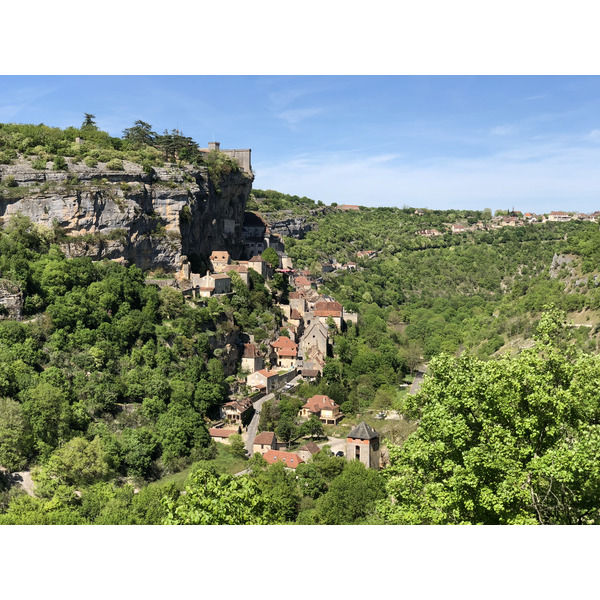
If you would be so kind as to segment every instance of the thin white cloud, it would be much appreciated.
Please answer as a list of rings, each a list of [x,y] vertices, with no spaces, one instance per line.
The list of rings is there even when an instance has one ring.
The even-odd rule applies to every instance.
[[[596,142],[600,141],[600,129],[595,129],[585,136],[585,139]]]
[[[518,129],[516,126],[507,124],[505,125],[496,126],[489,131],[493,135],[504,136],[511,135],[517,133]]]
[[[319,108],[306,108],[304,109],[292,109],[280,112],[275,115],[277,118],[281,119],[287,123],[291,126],[297,125],[302,121],[306,119],[314,116],[323,112],[323,109]]]
[[[515,205],[520,211],[547,212],[551,210],[577,210],[588,212],[600,209],[600,173],[597,168],[600,158],[600,148],[570,148],[557,145],[553,148],[527,149],[533,160],[523,161],[515,150],[513,155],[491,155],[466,159],[444,158],[413,164],[383,156],[373,156],[366,160],[359,156],[320,155],[274,164],[256,164],[256,187],[309,197],[329,204],[333,202],[374,206],[426,206],[433,209],[484,209],[487,205],[496,209]]]

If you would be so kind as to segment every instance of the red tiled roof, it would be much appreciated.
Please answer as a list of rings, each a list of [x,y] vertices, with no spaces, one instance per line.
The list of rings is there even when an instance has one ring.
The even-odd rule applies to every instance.
[[[254,440],[253,444],[266,445],[273,445],[276,441],[276,437],[274,432],[264,431],[257,435]]]
[[[319,452],[321,449],[317,444],[311,441],[309,441],[304,445],[300,448],[297,450],[302,451],[307,451],[311,453],[311,454],[315,454]]]
[[[316,413],[320,412],[324,408],[335,408],[339,406],[330,398],[326,395],[315,395],[307,400],[306,404],[302,408]]]
[[[284,336],[280,336],[279,338],[270,344],[274,348],[291,348],[295,349],[299,346],[288,337]]]
[[[266,262],[261,256],[257,255],[253,257],[252,257],[249,262],[260,262],[264,263]]]
[[[270,378],[278,375],[278,372],[274,370],[268,371],[267,369],[263,369],[256,372],[260,374],[267,378]]]
[[[234,434],[238,434],[237,430],[228,430],[217,428],[210,428],[209,433],[211,437],[216,437],[227,438]]]
[[[320,316],[326,317],[330,316],[335,317],[342,317],[343,307],[339,302],[333,302],[321,300],[316,302],[314,308],[314,312],[315,316],[322,317]]]
[[[261,356],[258,349],[254,344],[250,343],[245,343],[244,346],[243,358],[257,358]]]
[[[293,319],[297,320],[302,319],[302,316],[297,309],[292,309],[291,313],[290,314],[290,318]]]
[[[280,357],[296,357],[297,355],[297,349],[293,348],[284,347],[276,350],[277,355]]]
[[[215,260],[220,261],[228,261],[229,259],[229,253],[226,251],[213,251],[211,255],[210,256],[210,260],[213,261]]]
[[[311,282],[304,276],[300,276],[295,278],[294,282],[296,286],[310,286]]]
[[[270,464],[274,464],[279,462],[283,463],[286,467],[295,469],[298,465],[305,462],[296,454],[292,453],[274,450],[268,450],[262,457]]]

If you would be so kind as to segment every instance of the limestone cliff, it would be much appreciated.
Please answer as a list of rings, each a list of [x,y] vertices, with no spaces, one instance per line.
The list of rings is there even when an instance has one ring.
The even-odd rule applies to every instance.
[[[33,222],[48,227],[60,227],[68,236],[62,246],[68,256],[90,256],[94,259],[123,259],[144,269],[160,267],[166,270],[177,269],[182,255],[208,255],[214,249],[228,250],[233,258],[241,257],[243,249],[242,228],[246,201],[251,189],[252,177],[240,171],[218,178],[210,177],[206,167],[156,168],[149,175],[138,165],[126,162],[124,171],[109,171],[101,163],[97,169],[70,163],[68,171],[35,171],[26,160],[13,165],[0,165],[0,183],[12,182],[0,197],[0,221],[6,221],[12,214],[20,213],[31,218]]]

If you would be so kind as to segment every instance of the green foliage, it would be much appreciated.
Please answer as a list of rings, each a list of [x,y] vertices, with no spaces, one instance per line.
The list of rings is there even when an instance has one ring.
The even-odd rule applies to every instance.
[[[106,168],[111,171],[123,171],[124,169],[123,162],[121,159],[117,158],[113,158],[107,162]]]
[[[163,522],[170,525],[260,525],[276,523],[278,508],[276,501],[263,495],[257,483],[246,476],[233,477],[225,474],[219,475],[204,469],[199,469],[190,475],[185,494],[175,499],[168,497],[164,499],[167,515]]]
[[[418,395],[407,402],[411,416],[419,418],[419,427],[401,448],[390,446],[391,465],[384,471],[389,499],[379,504],[380,514],[390,523],[575,524],[596,522],[600,516],[592,500],[600,484],[600,472],[591,456],[598,451],[599,395],[587,385],[599,370],[598,357],[580,357],[571,362],[548,336],[548,332],[555,334],[560,324],[551,314],[544,315],[539,331],[541,339],[535,346],[514,357],[505,356],[499,360],[484,362],[467,355],[456,358],[441,355],[430,363],[431,376],[427,378]]]
[[[62,156],[59,155],[54,158],[52,169],[56,171],[63,171],[68,169],[68,166],[65,160]]]
[[[262,254],[262,258],[268,263],[273,270],[279,267],[279,256],[274,248],[270,247],[265,249],[265,250]]]

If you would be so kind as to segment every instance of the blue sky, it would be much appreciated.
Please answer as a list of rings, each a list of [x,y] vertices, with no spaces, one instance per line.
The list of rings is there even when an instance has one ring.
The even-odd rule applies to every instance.
[[[324,201],[372,206],[411,206],[438,209],[515,209],[525,211],[575,210],[587,212],[600,209],[600,76],[358,76],[250,76],[43,76],[0,76],[0,122],[43,123],[53,126],[81,125],[84,111],[95,114],[98,126],[116,136],[139,119],[149,122],[157,132],[177,127],[204,147],[213,137],[225,148],[251,148],[256,188],[271,189]]]

